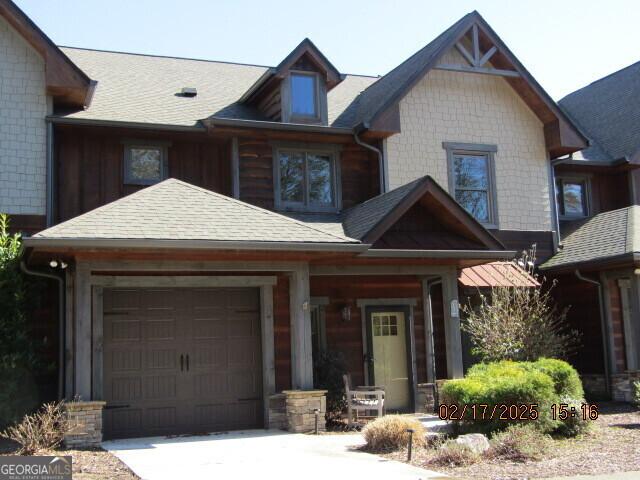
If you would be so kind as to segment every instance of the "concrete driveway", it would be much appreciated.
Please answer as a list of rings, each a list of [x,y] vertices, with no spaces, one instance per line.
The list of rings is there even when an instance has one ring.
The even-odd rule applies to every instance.
[[[157,437],[109,441],[103,443],[103,447],[117,456],[144,480],[180,479],[251,478],[305,479],[352,478],[408,480],[444,478],[444,475],[357,451],[353,448],[365,443],[360,434],[319,435],[319,436],[260,430],[248,430],[226,433],[175,438]]]

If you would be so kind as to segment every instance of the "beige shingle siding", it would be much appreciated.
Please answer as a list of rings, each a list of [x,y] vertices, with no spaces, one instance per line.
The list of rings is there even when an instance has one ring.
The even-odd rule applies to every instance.
[[[66,115],[70,118],[160,124],[191,127],[197,125],[198,121],[212,116],[253,120],[266,120],[257,110],[235,103],[267,69],[267,67],[220,62],[88,50],[62,47],[63,52],[90,77],[99,81],[89,109]],[[349,75],[328,94],[329,124],[343,125],[350,119],[350,112],[343,114],[355,97],[377,78]],[[194,98],[188,98],[177,95],[183,87],[195,87],[198,93]]]
[[[631,206],[622,209],[601,213],[585,221],[562,240],[563,248],[543,265],[543,269],[564,267],[570,265],[601,260],[612,257],[640,252],[640,206]]]
[[[170,179],[130,195],[36,234],[35,238],[68,239],[146,239],[169,240],[205,240],[263,242],[357,243],[357,241],[249,204],[174,179]]]
[[[45,72],[44,61],[39,55],[4,19],[0,18],[0,212],[15,214],[45,215],[46,194],[46,132],[45,117],[47,113],[47,99],[45,89]]]
[[[549,191],[549,171],[542,124],[504,79],[492,76],[432,70],[416,85],[400,103],[402,133],[390,137],[385,143],[389,174],[390,189],[426,174],[431,175],[443,188],[448,188],[447,158],[442,141],[498,145],[498,150],[495,156],[499,225],[502,230],[533,230],[548,231],[552,229]],[[465,60],[456,52],[450,52],[443,57],[443,62],[462,64]]]

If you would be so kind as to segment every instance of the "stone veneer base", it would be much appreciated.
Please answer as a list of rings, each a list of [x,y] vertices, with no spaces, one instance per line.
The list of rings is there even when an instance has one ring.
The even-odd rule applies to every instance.
[[[326,431],[326,422],[325,418],[326,410],[326,390],[313,390],[309,391],[297,390],[288,390],[281,393],[273,395],[269,398],[269,428],[280,429],[295,433],[306,433],[315,431],[316,415],[317,409],[318,427],[319,431]]]
[[[100,445],[102,441],[102,410],[106,403],[102,401],[90,401],[88,402],[76,401],[65,403],[65,409],[67,413],[68,426],[68,430],[64,437],[64,444],[69,448],[77,448],[96,447]]]

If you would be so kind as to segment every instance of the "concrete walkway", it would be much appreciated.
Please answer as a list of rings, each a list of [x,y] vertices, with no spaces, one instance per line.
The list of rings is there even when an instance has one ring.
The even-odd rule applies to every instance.
[[[113,453],[144,480],[182,479],[249,478],[307,479],[348,478],[409,480],[446,478],[444,475],[357,451],[353,448],[364,444],[361,434],[342,434],[308,435],[260,430],[248,430],[235,432],[175,438],[157,437],[109,441],[103,443],[103,447]]]
[[[636,480],[640,479],[640,471],[631,472],[623,472],[606,474],[592,475],[584,475],[564,477],[559,477],[547,478],[543,480]]]

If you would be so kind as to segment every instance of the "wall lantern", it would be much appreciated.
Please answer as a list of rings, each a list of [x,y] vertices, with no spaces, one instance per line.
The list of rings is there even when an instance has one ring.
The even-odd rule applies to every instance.
[[[344,322],[349,322],[351,319],[351,310],[349,305],[345,304],[341,309],[341,317]]]

